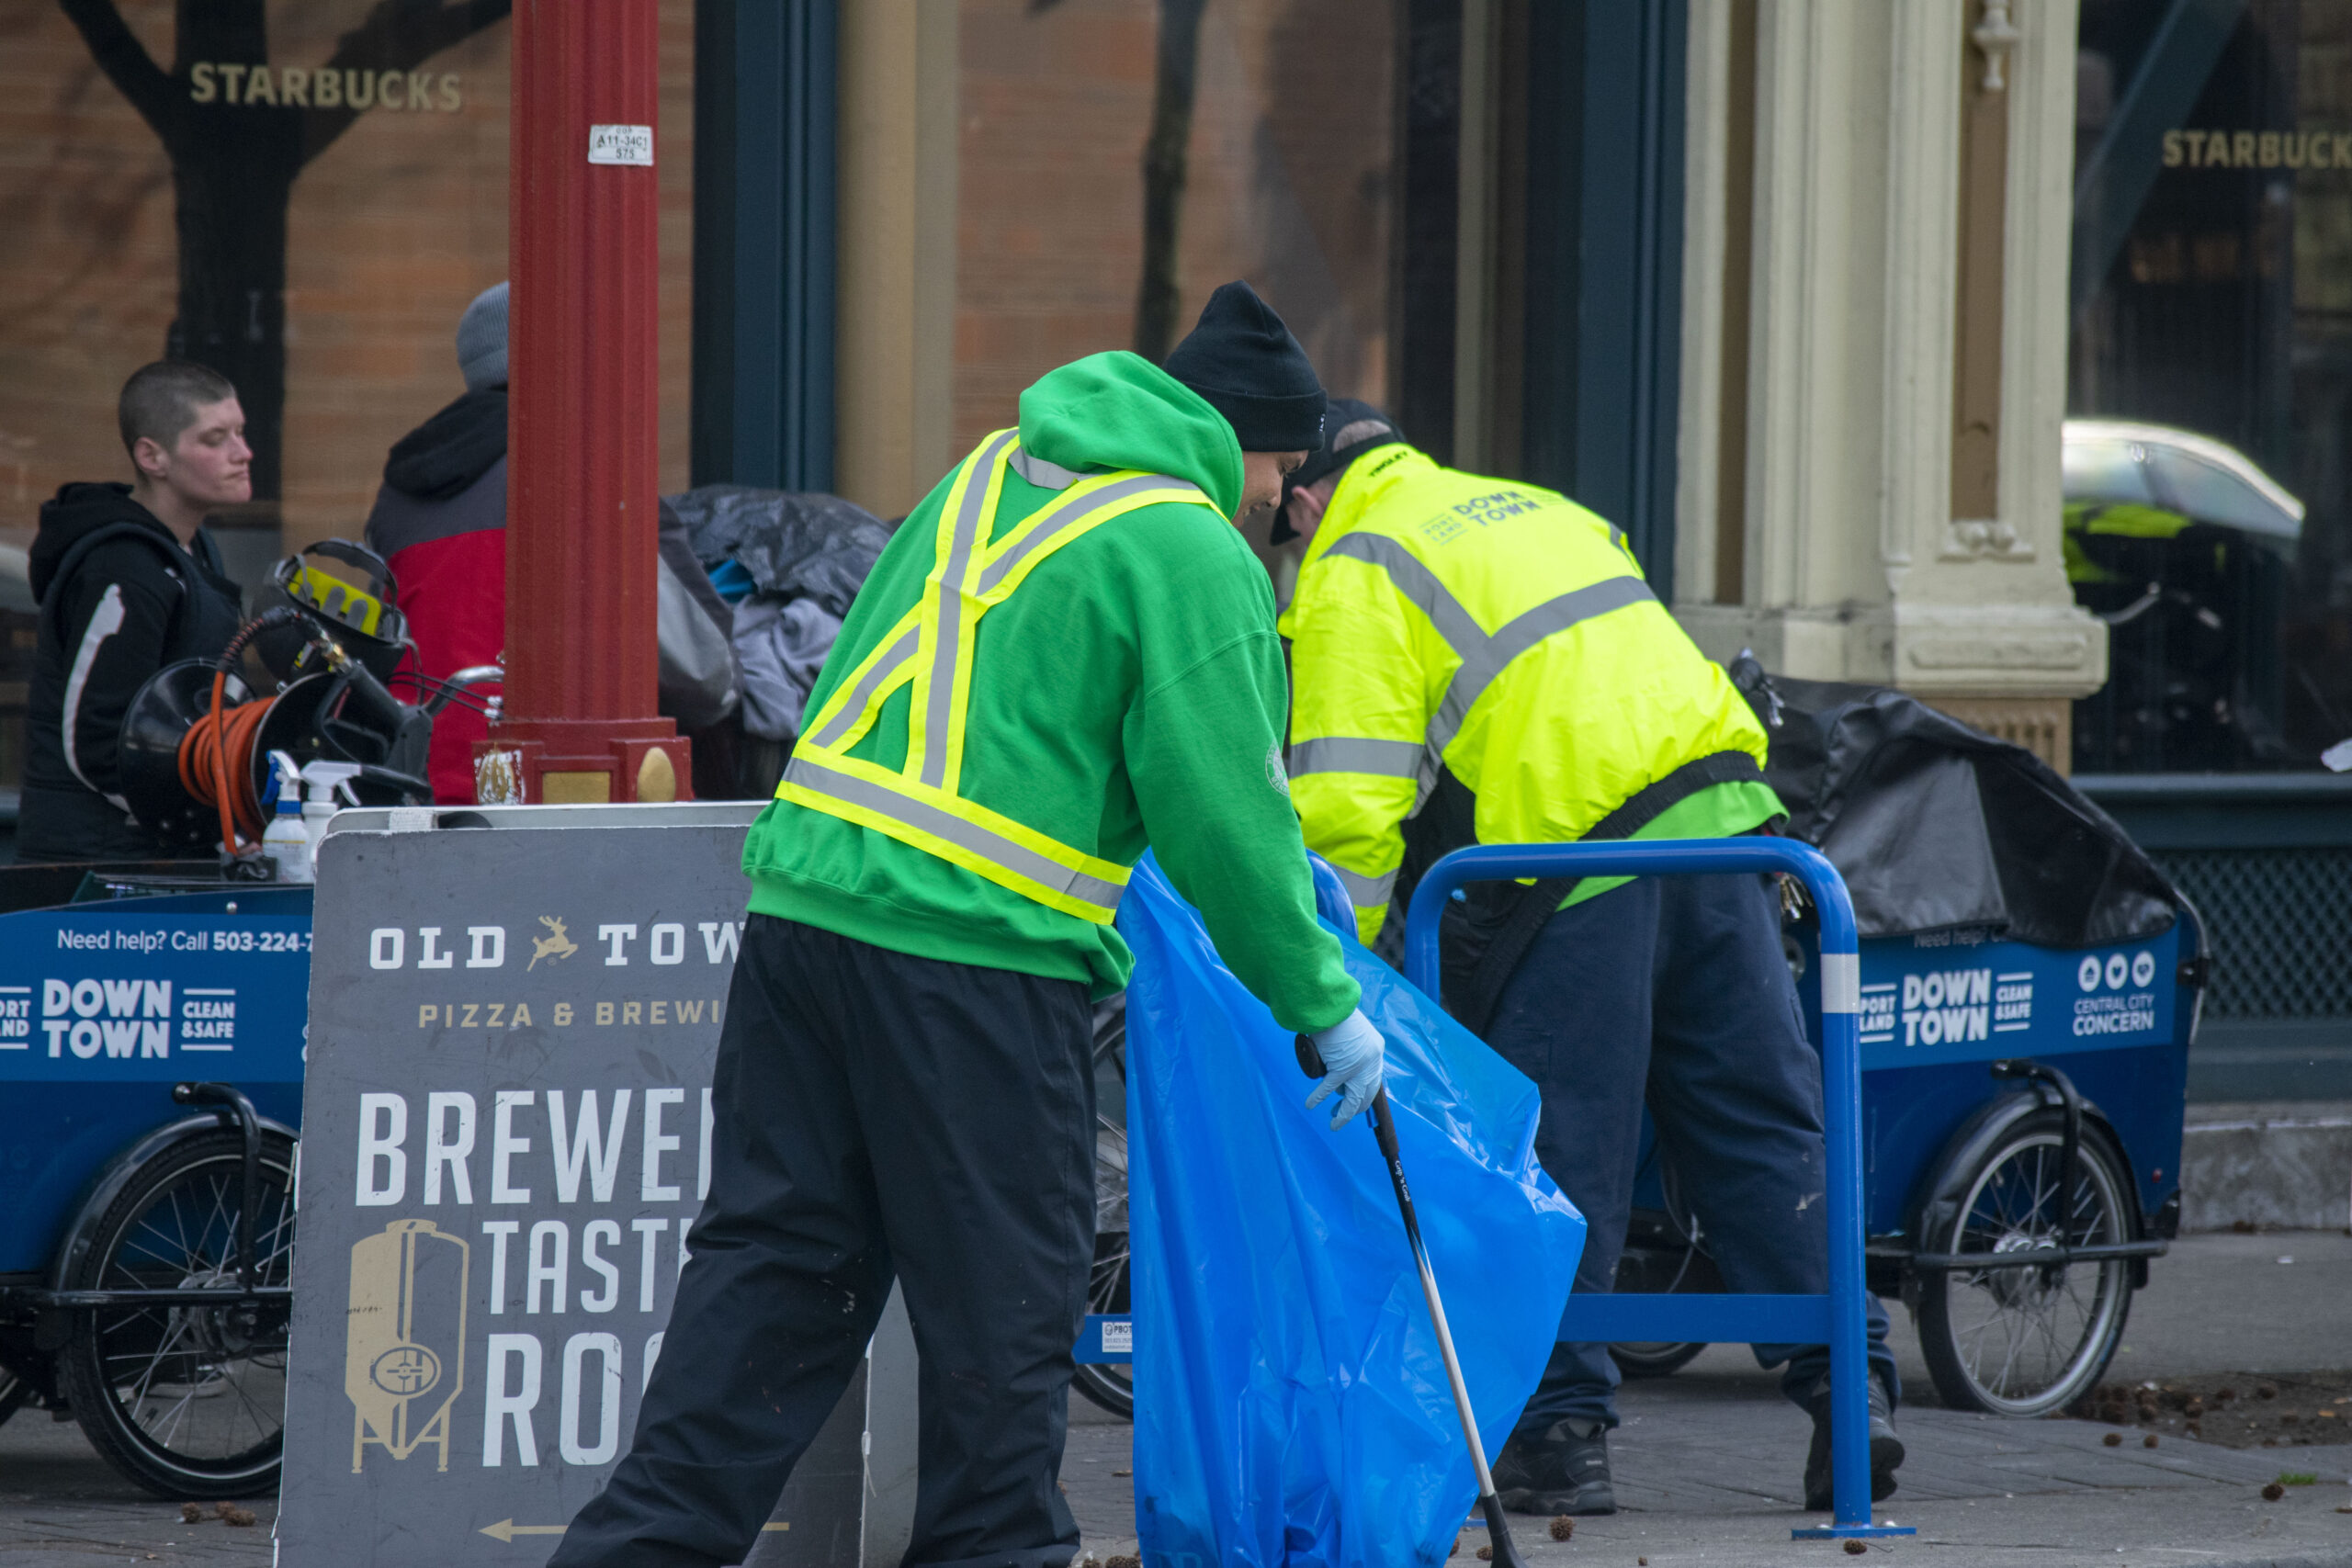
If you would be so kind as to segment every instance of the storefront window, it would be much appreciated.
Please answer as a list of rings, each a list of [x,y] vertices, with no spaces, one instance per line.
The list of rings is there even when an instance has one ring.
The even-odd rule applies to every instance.
[[[2078,62],[2078,132],[2067,468],[2067,566],[2078,600],[2110,624],[2110,683],[2075,707],[2075,765],[2087,772],[2311,770],[2324,749],[2352,735],[2352,4],[2345,0],[2250,0],[2225,28],[2202,20],[2215,9],[2084,0]]]
[[[499,6],[337,0],[0,0],[0,89],[12,111],[0,169],[0,541],[28,546],[40,503],[65,481],[130,478],[115,423],[116,394],[131,369],[170,353],[209,363],[238,385],[255,456],[254,504],[213,522],[232,570],[250,586],[281,553],[324,536],[359,537],[390,445],[462,391],[452,339],[465,304],[507,273],[509,27]],[[657,158],[662,194],[662,489],[685,486],[693,63],[692,5],[664,4]],[[12,785],[31,621],[11,614],[0,651],[0,785]],[[0,615],[29,605],[21,559],[0,550]]]

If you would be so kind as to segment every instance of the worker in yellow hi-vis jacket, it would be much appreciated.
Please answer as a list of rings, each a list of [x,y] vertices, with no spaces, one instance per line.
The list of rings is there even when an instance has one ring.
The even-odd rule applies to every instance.
[[[1408,445],[1377,408],[1336,400],[1326,446],[1293,475],[1277,534],[1310,539],[1281,630],[1290,638],[1295,689],[1288,766],[1306,842],[1340,869],[1366,943],[1397,944],[1409,880],[1440,855],[1467,844],[1727,836],[1766,829],[1785,813],[1764,779],[1765,731],[1722,670],[1702,656],[1651,592],[1622,531],[1553,491],[1447,469]],[[1476,884],[1444,925],[1446,1005],[1536,1081],[1544,1097],[1537,1154],[1590,1226],[1575,1289],[1610,1290],[1624,1242],[1644,1100],[1722,1274],[1734,1291],[1817,1293],[1826,1286],[1821,1087],[1781,942],[1777,898],[1768,878],[1709,876]],[[1615,1425],[1616,1369],[1604,1345],[1562,1344],[1493,1472],[1505,1506],[1532,1513],[1613,1513],[1605,1433]],[[1756,1346],[1764,1365],[1788,1362],[1783,1389],[1815,1417],[1805,1483],[1808,1507],[1830,1506],[1826,1346]],[[1891,1422],[1896,1378],[1872,1303],[1873,1494],[1891,1495],[1903,1451]]]

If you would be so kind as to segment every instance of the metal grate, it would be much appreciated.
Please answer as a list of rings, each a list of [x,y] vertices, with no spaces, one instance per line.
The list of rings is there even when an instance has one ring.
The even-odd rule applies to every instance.
[[[2204,922],[2213,959],[2213,976],[2205,1015],[2209,1019],[2285,1020],[2352,1019],[2352,847],[2151,851],[2153,857],[2195,905]]]

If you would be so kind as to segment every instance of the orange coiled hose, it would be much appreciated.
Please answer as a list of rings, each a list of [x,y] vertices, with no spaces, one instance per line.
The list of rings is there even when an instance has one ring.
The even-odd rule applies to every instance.
[[[220,814],[222,845],[232,856],[259,842],[264,829],[257,805],[244,783],[251,778],[251,756],[261,725],[275,699],[258,700],[223,710],[226,673],[215,672],[210,714],[192,727],[183,739],[176,757],[180,784],[198,801],[214,807]]]

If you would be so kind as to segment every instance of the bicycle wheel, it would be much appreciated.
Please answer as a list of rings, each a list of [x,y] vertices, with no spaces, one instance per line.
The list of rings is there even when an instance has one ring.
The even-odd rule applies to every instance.
[[[268,1492],[277,1486],[281,1455],[288,1307],[282,1299],[254,1307],[121,1305],[79,1311],[60,1366],[70,1405],[96,1449],[123,1475],[164,1498],[230,1498]],[[206,1289],[235,1284],[237,1224],[243,1202],[243,1138],[224,1130],[176,1142],[143,1167],[102,1215],[89,1251],[68,1284],[71,1289]],[[265,1134],[254,1234],[260,1284],[289,1283],[293,1227],[290,1141]]]
[[[1992,1261],[2006,1253],[2070,1243],[2075,1246],[2120,1243],[2132,1237],[2127,1168],[2107,1137],[2088,1124],[2082,1130],[2071,1194],[2059,1194],[2063,1115],[2049,1108],[2021,1119],[1993,1146],[1962,1184],[1962,1201],[1943,1233],[1921,1237],[1926,1250],[1986,1258],[1986,1266],[1959,1268],[1922,1277],[1919,1323],[1922,1348],[1933,1382],[1948,1407],[2031,1417],[2061,1409],[2098,1383],[2113,1354],[2127,1317],[2133,1283],[2128,1260],[1998,1267]]]
[[[1125,1110],[1125,1010],[1123,994],[1097,1007],[1095,1021],[1094,1061],[1097,1090],[1096,1176],[1096,1235],[1088,1289],[1088,1313],[1124,1314],[1130,1311]],[[1131,1418],[1134,1411],[1132,1368],[1126,1364],[1091,1363],[1078,1365],[1073,1382],[1089,1401],[1114,1416]]]

